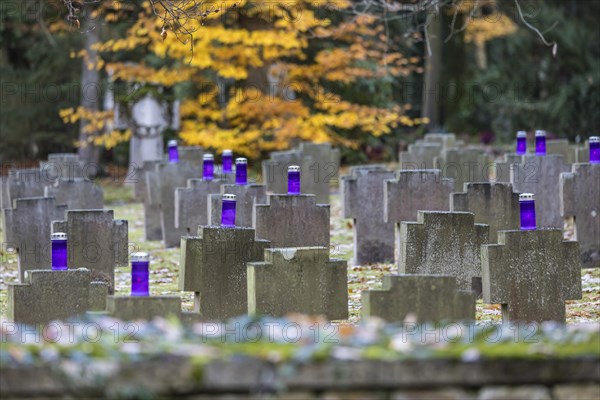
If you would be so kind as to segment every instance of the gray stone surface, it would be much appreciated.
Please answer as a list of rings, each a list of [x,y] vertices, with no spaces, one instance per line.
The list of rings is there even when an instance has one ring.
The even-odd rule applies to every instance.
[[[486,387],[481,389],[476,400],[525,400],[523,399],[532,400],[552,400],[550,391],[547,387],[539,385],[533,385],[529,386],[506,386]]]
[[[267,199],[268,204],[255,205],[253,216],[253,224],[256,230],[256,238],[270,240],[272,247],[307,247],[320,246],[329,248],[330,242],[330,213],[329,204],[316,204],[316,197],[310,193],[303,195],[269,195]]]
[[[441,155],[434,160],[435,168],[442,170],[442,177],[454,179],[456,192],[462,191],[464,183],[469,182],[485,182],[489,181],[489,176],[492,165],[490,159],[483,149],[479,148],[448,148],[442,150]]]
[[[66,221],[54,221],[52,228],[53,232],[67,232],[68,244],[68,262],[69,268],[78,268],[85,267],[91,271],[92,280],[110,283],[109,290],[112,294],[114,287],[114,267],[128,265],[128,220],[114,220],[112,210],[69,210],[66,214]]]
[[[236,195],[236,218],[235,222],[236,226],[245,227],[253,227],[253,212],[255,204],[263,204],[267,203],[266,186],[254,184],[244,185],[234,185],[230,184],[226,185],[221,185],[221,194],[209,195],[208,210],[208,218],[207,225],[219,226],[221,224],[222,202],[222,194],[232,194]]]
[[[401,170],[434,169],[434,158],[439,157],[443,147],[441,143],[417,142],[408,146],[408,150],[399,153],[399,165]]]
[[[181,298],[177,296],[108,296],[106,301],[108,314],[113,317],[124,321],[143,320],[151,320],[156,317],[162,317],[166,318],[170,316],[179,316],[181,312]]]
[[[37,197],[33,198],[20,198],[15,200],[15,208],[3,210],[4,220],[5,248],[13,248],[18,252],[19,271],[19,281],[23,282],[25,270],[51,269],[51,221],[65,218],[66,205],[57,205],[55,199],[51,197]]]
[[[16,170],[9,170],[6,186],[8,195],[8,204],[3,204],[3,208],[5,209],[14,207],[15,200],[20,198],[43,197],[44,195],[44,188],[50,181],[43,178],[39,169],[18,169]]]
[[[592,400],[600,398],[600,383],[590,383],[588,384],[572,384],[558,385],[553,388],[553,400],[565,400],[586,399]]]
[[[137,172],[141,175],[140,181],[134,186],[134,191],[144,191],[145,194],[143,198],[144,208],[144,230],[145,240],[150,241],[157,241],[162,240],[162,230],[160,210],[160,190],[159,177],[155,170],[159,162],[144,162],[143,169]]]
[[[428,133],[424,135],[423,141],[426,143],[437,143],[441,144],[443,148],[449,148],[458,147],[464,143],[461,141],[457,141],[454,133]]]
[[[377,316],[389,322],[403,322],[409,315],[419,322],[455,321],[464,320],[475,320],[475,294],[470,291],[459,290],[456,278],[452,276],[442,275],[384,275],[383,280],[383,286],[381,290],[368,290],[362,292],[362,318]]]
[[[547,154],[558,154],[563,156],[565,163],[570,164],[577,162],[577,147],[573,144],[569,143],[568,139],[550,139],[546,141],[546,150]]]
[[[515,191],[521,193],[533,193],[535,197],[537,228],[563,228],[563,220],[560,213],[560,174],[564,172],[569,172],[569,166],[563,162],[563,157],[560,155],[551,155],[543,156],[527,155],[522,158],[521,164],[513,164],[511,168],[511,182]]]
[[[276,194],[286,194],[288,191],[287,181],[288,182],[287,168],[292,165],[297,165],[301,167],[301,189],[302,193],[307,193],[304,180],[304,173],[302,153],[299,150],[295,149],[294,150],[271,152],[269,159],[262,162],[262,170],[263,184],[267,187],[267,191]]]
[[[224,319],[246,314],[248,310],[247,299],[247,262],[262,261],[264,256],[264,249],[269,246],[269,241],[255,240],[255,230],[248,228],[226,228],[202,226],[198,228],[198,237],[181,237],[181,253],[179,281],[179,289],[183,291],[190,291],[195,293],[195,305],[194,309],[204,320],[211,319]]]
[[[453,276],[457,278],[457,287],[461,290],[477,289],[478,285],[473,285],[481,275],[481,268],[480,249],[482,244],[488,243],[488,225],[476,224],[472,213],[460,212],[430,212],[418,211],[417,222],[401,222],[399,241],[397,245],[400,250],[398,268],[399,272],[405,274],[437,274]]]
[[[342,207],[344,218],[353,218],[354,257],[352,262],[356,265],[391,261],[394,257],[394,224],[390,222],[384,222],[384,191],[385,181],[394,178],[394,173],[379,165],[351,167],[349,175],[341,178]]]
[[[329,247],[304,247],[302,248],[286,248],[266,249],[264,255],[264,262],[256,262],[248,263],[248,312],[252,314],[276,316],[281,316],[291,313],[299,313],[311,315],[323,315],[330,320],[342,320],[348,318],[348,299],[347,264],[345,260],[329,259]]]
[[[201,179],[189,179],[187,182],[187,187],[180,187],[175,189],[174,206],[175,204],[175,228],[181,232],[181,235],[194,235],[198,230],[198,226],[208,225],[209,217],[208,218],[209,196],[212,194],[218,194],[221,190],[221,186],[226,183],[220,180],[204,181]]]
[[[491,166],[489,172],[489,181],[499,183],[503,182],[506,183],[511,183],[511,165],[516,164],[521,164],[524,157],[515,153],[509,153],[505,155],[499,160],[494,161]]]
[[[89,300],[88,309],[91,311],[102,311],[106,310],[107,301],[107,297],[109,294],[109,285],[104,282],[97,281],[90,283]]]
[[[74,178],[70,180],[58,180],[51,185],[45,187],[44,195],[47,197],[55,197],[58,204],[66,204],[69,209],[100,209],[104,208],[104,194],[102,188],[90,180],[82,178]]]
[[[582,145],[578,145],[576,148],[576,161],[574,162],[581,163],[589,163],[589,139],[587,139]]]
[[[600,268],[600,164],[582,164],[572,164],[572,171],[568,173],[561,173],[560,179],[561,217],[575,217],[576,239],[580,245],[582,268]]]
[[[496,243],[497,235],[497,230],[515,230],[520,228],[520,217],[519,194],[514,192],[511,183],[465,183],[465,192],[461,193],[453,193],[450,199],[450,211],[465,212],[470,212],[474,214],[475,218],[475,223],[489,225],[489,243]]]
[[[21,284],[8,285],[8,318],[13,321],[28,324],[37,324],[49,322],[55,320],[62,320],[81,315],[90,309],[90,298],[91,274],[89,270],[83,268],[63,271],[41,270],[29,270],[25,282]],[[96,290],[100,290],[101,285],[106,289],[106,284],[95,283]]]
[[[58,180],[70,180],[78,178],[91,178],[97,175],[100,169],[99,164],[84,164],[79,158],[78,154],[74,153],[52,153],[48,155],[47,161],[40,162],[41,177],[45,178],[46,184],[50,184]]]
[[[541,322],[549,320],[565,323],[565,301],[578,299],[582,297],[581,285],[579,243],[563,241],[562,231],[558,229],[549,229],[545,230],[517,231],[498,231],[498,244],[482,246],[482,267],[483,299],[485,303],[501,304],[503,321],[528,321]]]

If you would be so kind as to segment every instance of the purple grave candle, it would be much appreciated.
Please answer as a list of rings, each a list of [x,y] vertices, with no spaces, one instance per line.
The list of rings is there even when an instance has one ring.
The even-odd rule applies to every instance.
[[[300,166],[288,166],[288,195],[299,195],[300,193]]]
[[[222,210],[221,227],[235,227],[236,209],[236,195],[232,194],[223,194],[222,201]]]
[[[535,206],[534,195],[530,193],[524,193],[519,195],[520,212],[520,216],[521,230],[536,230],[536,219]]]
[[[170,140],[168,143],[168,150],[169,162],[172,163],[178,163],[179,161],[178,148],[178,144],[176,140]]]
[[[539,156],[547,155],[546,154],[546,132],[542,130],[537,130],[535,134],[535,154]]]
[[[236,185],[246,185],[247,183],[247,159],[245,158],[236,158]]]
[[[203,159],[203,180],[210,181],[214,180],[214,156],[211,154],[204,154]]]
[[[527,133],[524,131],[518,131],[517,133],[517,137],[516,154],[521,155],[522,155],[526,154],[527,148]]]
[[[233,160],[232,156],[233,156],[232,150],[226,149],[227,150],[223,150],[222,157],[222,170],[224,174],[229,174],[233,173],[232,164],[233,164]]]
[[[131,265],[132,269],[131,282],[131,296],[149,296],[149,257],[147,253],[143,252],[136,252],[131,254]]]
[[[67,270],[68,268],[67,236],[66,233],[60,232],[56,232],[51,235],[51,262],[52,270]]]
[[[598,136],[594,136],[589,138],[589,147],[590,151],[589,155],[590,163],[596,164],[600,163],[600,137]]]

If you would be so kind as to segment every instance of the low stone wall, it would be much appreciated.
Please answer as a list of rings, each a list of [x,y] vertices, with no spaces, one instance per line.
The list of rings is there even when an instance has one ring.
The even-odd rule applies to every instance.
[[[325,399],[330,400],[367,399],[464,399],[498,400],[553,399],[600,399],[600,358],[594,357],[555,359],[499,359],[470,362],[458,360],[438,359],[394,361],[333,361],[301,363],[276,363],[244,357],[238,360],[205,362],[199,357],[164,355],[146,361],[116,364],[109,361],[99,361],[84,365],[66,360],[50,365],[16,367],[3,365],[0,376],[0,395],[3,399],[18,398],[143,398],[234,399]]]

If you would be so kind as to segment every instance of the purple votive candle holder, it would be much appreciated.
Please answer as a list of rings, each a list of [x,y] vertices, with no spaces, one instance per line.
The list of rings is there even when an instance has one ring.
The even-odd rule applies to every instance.
[[[242,185],[242,186],[247,184],[247,159],[245,158],[236,158],[236,185]]]
[[[288,195],[297,195],[301,194],[300,189],[300,166],[288,166]]]
[[[520,212],[520,216],[521,230],[536,230],[536,219],[535,206],[534,195],[530,193],[524,193],[519,195]]]
[[[222,157],[222,172],[225,174],[229,174],[233,173],[233,155],[232,150],[226,149],[227,150],[223,150]]]
[[[132,269],[131,278],[131,296],[149,296],[149,258],[148,253],[142,252],[131,253],[131,265]]]
[[[524,131],[518,131],[517,133],[517,137],[516,154],[521,155],[522,155],[526,154],[527,150],[527,133]]]
[[[214,180],[214,156],[211,154],[204,154],[203,157],[203,180],[210,181]]]
[[[172,163],[178,163],[179,161],[178,148],[178,144],[176,140],[170,140],[168,143],[168,152],[169,162]]]
[[[537,130],[535,134],[535,154],[539,156],[547,155],[546,154],[546,132],[542,130]]]
[[[598,136],[594,136],[589,138],[589,162],[593,164],[599,164],[600,162],[600,137]]]
[[[62,232],[56,232],[51,235],[51,264],[52,270],[68,270],[68,262],[67,239],[67,234]]]
[[[236,195],[232,194],[224,194],[222,197],[222,208],[221,227],[235,227],[236,209]]]

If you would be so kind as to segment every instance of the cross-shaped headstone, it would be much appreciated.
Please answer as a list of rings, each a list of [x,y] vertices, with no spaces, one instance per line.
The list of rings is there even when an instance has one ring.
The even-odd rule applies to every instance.
[[[514,192],[511,183],[465,183],[465,193],[453,193],[450,199],[450,211],[466,212],[470,212],[474,214],[476,223],[489,225],[489,243],[496,243],[497,235],[497,230],[510,230],[519,229],[520,225],[520,217],[519,194]]]
[[[301,185],[303,192],[307,194],[306,189],[302,183],[304,183],[303,176],[307,172],[302,168],[303,164],[303,160],[302,153],[298,150],[290,150],[288,151],[272,152],[269,159],[262,162],[262,170],[263,182],[269,192],[277,194],[282,194],[287,193],[288,166],[297,165],[301,167],[303,174],[301,174]]]
[[[456,135],[453,133],[428,133],[424,135],[424,142],[429,143],[437,143],[441,144],[445,148],[461,147],[464,143],[460,140],[456,140]]]
[[[192,235],[198,230],[198,226],[204,225],[208,225],[209,217],[208,218],[209,196],[212,194],[216,194],[220,193],[221,187],[226,182],[219,180],[205,181],[201,179],[189,179],[187,183],[187,187],[180,187],[175,189],[175,197],[174,201],[175,207],[175,227],[182,232],[182,235]]]
[[[394,224],[390,222],[384,222],[384,181],[394,178],[394,173],[379,165],[365,166],[352,167],[348,176],[344,176],[341,180],[342,204],[344,218],[353,218],[354,255],[353,262],[355,265],[391,261],[394,257]]]
[[[317,204],[315,196],[311,194],[293,195],[280,195],[268,195],[267,204],[257,204],[254,209],[253,216],[253,225],[256,230],[256,237],[260,239],[269,240],[273,247],[302,247],[321,246],[329,248],[330,242],[330,209],[328,204]]]
[[[337,182],[339,177],[340,161],[340,153],[339,149],[334,148],[328,143],[313,143],[305,142],[300,144],[299,149],[302,154],[304,163],[302,167],[301,183],[304,193],[315,194],[318,204],[329,204],[329,199],[330,183]]]
[[[577,155],[576,154],[577,150],[575,145],[570,144],[568,139],[552,139],[546,141],[546,150],[547,154],[559,154],[563,156],[565,163],[571,164],[576,162]]]
[[[82,178],[74,178],[70,180],[56,180],[55,183],[45,187],[45,197],[55,197],[58,204],[66,204],[69,209],[100,209],[104,208],[104,194],[102,189],[90,180]]]
[[[400,170],[432,169],[434,168],[434,159],[440,155],[442,148],[442,144],[440,143],[417,142],[409,145],[407,151],[400,152],[399,157]]]
[[[267,203],[266,187],[264,185],[251,184],[247,185],[221,185],[221,194],[209,195],[208,221],[207,225],[219,226],[221,222],[222,204],[222,194],[232,194],[236,195],[236,214],[235,225],[241,227],[252,227],[252,220],[254,205]]]
[[[533,193],[535,197],[537,228],[563,228],[563,220],[560,213],[560,198],[559,194],[560,186],[560,174],[563,172],[569,172],[569,166],[563,162],[563,156],[554,154],[543,156],[527,155],[523,156],[521,163],[512,165],[510,175],[514,190],[520,193]]]
[[[302,248],[282,248],[266,249],[264,255],[266,261],[248,263],[248,313],[275,316],[281,316],[291,313],[299,313],[311,315],[324,315],[331,320],[348,319],[348,311],[347,263],[343,260],[329,259],[329,248],[319,247],[306,247]]]
[[[568,173],[561,173],[560,179],[561,216],[566,217],[575,217],[576,237],[580,245],[582,266],[586,268],[600,268],[600,164],[581,164],[572,164],[572,171]]]
[[[440,275],[384,275],[383,280],[383,286],[381,290],[369,290],[361,292],[362,300],[362,317],[379,317],[390,322],[404,321],[410,315],[416,317],[419,322],[428,322],[470,320],[475,320],[475,295],[470,291],[459,290],[454,276]]]
[[[4,218],[6,242],[6,247],[15,249],[18,253],[19,269],[19,281],[23,282],[25,270],[51,269],[51,254],[50,249],[52,228],[51,224],[53,220],[63,219],[67,209],[66,205],[57,205],[55,199],[51,197],[37,197],[33,198],[20,198],[15,200],[15,208],[4,210]]]
[[[545,229],[547,230],[498,231],[498,244],[482,246],[482,267],[483,299],[485,303],[501,304],[503,322],[516,321],[541,322],[551,320],[565,323],[565,301],[578,299],[582,296],[579,246],[577,242],[563,241],[562,231],[558,229]]]
[[[450,148],[442,150],[441,155],[434,160],[435,167],[442,170],[443,177],[454,179],[456,192],[462,191],[464,183],[469,182],[487,182],[489,179],[489,173],[492,164],[489,159],[484,150],[479,148]]]
[[[521,164],[524,156],[513,153],[509,153],[504,155],[502,159],[492,163],[488,173],[489,181],[499,183],[511,183],[510,173],[511,169],[511,165],[516,164]]]
[[[77,178],[89,178],[94,176],[98,173],[99,165],[85,164],[80,160],[78,155],[74,153],[53,153],[48,155],[47,161],[40,162],[40,169],[42,177],[46,179],[46,184],[52,183],[58,180],[69,180]]]
[[[66,214],[66,221],[53,221],[52,232],[65,232],[67,236],[68,268],[76,268],[85,267],[91,271],[92,279],[109,283],[111,294],[114,287],[114,270],[116,266],[128,265],[128,222],[124,220],[113,220],[113,210],[69,210]]]
[[[194,310],[199,313],[204,320],[211,319],[224,319],[245,314],[247,313],[247,272],[246,263],[254,261],[262,261],[264,256],[263,252],[269,245],[269,241],[255,240],[255,231],[250,228],[228,228],[201,226],[198,229],[198,237],[182,237],[179,282],[179,289],[183,291],[190,291],[195,293],[195,301]]]
[[[101,282],[92,282],[91,272],[84,268],[63,271],[41,270],[29,270],[26,279],[22,284],[8,284],[8,318],[15,322],[31,325],[45,323],[55,320],[64,320],[84,314],[87,310],[94,310],[103,309],[103,304],[95,304],[96,299],[103,300],[108,292],[108,284]]]
[[[7,180],[8,204],[3,205],[5,209],[14,207],[14,203],[16,199],[22,198],[43,197],[44,195],[44,188],[50,181],[43,178],[39,169],[18,169],[16,170],[9,170],[9,174]]]
[[[143,168],[136,172],[136,182],[134,187],[134,191],[139,191],[143,193],[144,214],[144,228],[145,240],[150,241],[158,241],[162,240],[162,229],[160,211],[160,184],[158,175],[155,171],[157,166],[160,162],[156,161],[148,161],[143,163]]]
[[[457,287],[461,290],[474,290],[478,292],[478,279],[481,275],[480,245],[488,243],[488,225],[475,224],[473,213],[453,212],[418,211],[417,222],[402,222],[400,228],[400,242],[399,272],[409,274],[437,274],[453,276],[457,278]]]

